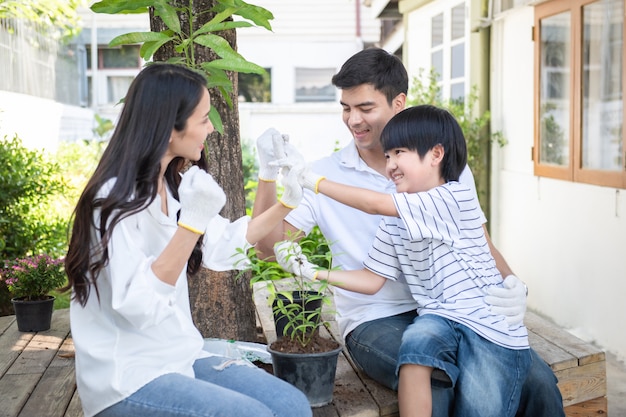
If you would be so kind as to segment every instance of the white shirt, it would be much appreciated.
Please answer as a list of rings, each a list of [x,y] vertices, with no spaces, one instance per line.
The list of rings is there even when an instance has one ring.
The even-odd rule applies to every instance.
[[[381,217],[369,214],[342,204],[323,195],[304,190],[304,198],[298,207],[290,212],[286,219],[291,225],[308,233],[316,224],[330,243],[333,254],[333,265],[345,270],[361,269],[374,239]],[[416,309],[417,305],[406,284],[389,280],[375,295],[366,295],[337,288],[333,288],[339,328],[343,338],[359,325],[369,321],[402,313]],[[341,150],[313,163],[312,170],[317,173],[337,182],[387,193],[395,193],[395,185],[384,176],[372,169],[361,159],[353,142]],[[461,176],[461,181],[475,191],[474,181],[470,170],[466,167]],[[481,210],[480,214],[482,223],[487,222]]]
[[[478,201],[473,195],[473,190],[458,182],[450,182],[426,192],[392,194],[399,217],[383,217],[375,239],[364,266],[375,273],[392,280],[401,280],[407,283],[418,305],[418,314],[435,314],[467,326],[485,339],[509,349],[528,349],[527,329],[521,324],[510,329],[504,316],[492,314],[484,298],[489,287],[502,287],[502,277],[498,271],[483,230]]]
[[[89,417],[129,396],[148,382],[166,373],[178,373],[194,377],[192,366],[196,359],[210,355],[202,350],[204,340],[192,321],[185,266],[182,271],[175,286],[168,285],[157,278],[152,271],[151,264],[169,242],[177,229],[176,215],[181,205],[167,190],[168,216],[161,211],[161,201],[158,196],[148,208],[121,220],[115,228],[109,244],[109,262],[97,277],[99,300],[93,287],[85,308],[73,300],[70,307],[71,330],[76,352],[76,366],[77,386],[85,416]],[[214,270],[231,270],[235,261],[232,256],[238,248],[250,247],[245,238],[249,219],[245,217],[233,222],[216,215],[211,221],[204,236],[203,262],[205,266]],[[107,194],[115,181],[111,180],[100,190],[99,197]],[[96,240],[95,229],[92,233],[92,245]],[[99,212],[95,212],[95,218],[99,219]]]

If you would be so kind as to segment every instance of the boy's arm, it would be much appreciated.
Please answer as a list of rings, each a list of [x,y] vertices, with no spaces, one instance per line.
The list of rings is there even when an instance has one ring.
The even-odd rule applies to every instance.
[[[331,198],[344,204],[370,214],[382,215],[396,217],[398,213],[391,194],[382,193],[362,188],[347,185],[328,180],[324,177],[314,173],[307,168],[303,172],[300,177],[302,185],[316,193],[321,193]]]
[[[325,280],[332,285],[351,291],[369,295],[374,294],[380,290],[387,279],[378,275],[367,269],[344,271],[323,269],[310,262],[302,252],[301,248],[297,242],[287,240],[276,244],[274,251],[276,256],[276,260],[283,269],[295,275],[311,280]]]

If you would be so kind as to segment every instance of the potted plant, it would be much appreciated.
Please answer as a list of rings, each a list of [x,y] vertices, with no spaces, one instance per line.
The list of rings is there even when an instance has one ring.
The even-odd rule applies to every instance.
[[[267,347],[272,359],[273,373],[280,378],[292,384],[305,393],[312,407],[318,407],[331,403],[338,355],[343,347],[334,340],[321,336],[318,329],[329,324],[323,319],[322,310],[325,305],[331,305],[331,295],[328,290],[329,283],[321,277],[313,282],[284,271],[278,263],[268,258],[260,259],[253,247],[246,255],[246,265],[237,277],[249,270],[251,274],[250,286],[263,282],[268,294],[268,305],[271,305],[277,330],[278,339]],[[332,256],[327,243],[323,238],[314,234],[301,240],[302,251],[310,261],[323,266],[327,269],[331,266]]]
[[[54,259],[45,254],[40,254],[5,262],[5,266],[0,272],[1,279],[7,287],[11,295],[19,331],[27,332],[49,330],[55,297],[50,295],[49,292],[64,285],[66,278],[64,268],[63,259]]]

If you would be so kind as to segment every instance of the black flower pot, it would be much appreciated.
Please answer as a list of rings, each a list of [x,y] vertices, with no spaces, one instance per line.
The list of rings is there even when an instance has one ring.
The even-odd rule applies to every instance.
[[[309,314],[321,310],[322,299],[318,298],[313,300],[307,299],[312,295],[320,295],[316,292],[309,292],[293,291],[292,294],[294,304],[298,304],[300,306],[304,305],[305,314]],[[272,308],[277,338],[283,337],[284,335],[285,328],[288,322],[288,318],[276,309],[277,305],[277,301],[275,300]],[[284,304],[291,303],[289,299],[281,293],[276,296],[281,299]],[[318,315],[317,319],[318,323],[320,319]],[[303,295],[306,300],[305,302],[303,299]],[[302,323],[296,323],[297,326]]]
[[[274,375],[293,385],[304,393],[309,401],[311,407],[320,407],[330,403],[332,401],[337,362],[342,347],[340,346],[331,351],[315,353],[287,353],[274,350],[270,347],[267,348],[271,355]]]
[[[18,330],[24,332],[35,332],[49,330],[51,326],[51,321],[55,297],[49,295],[48,298],[41,300],[37,300],[31,301],[22,299],[14,298],[11,300],[14,308],[17,322]]]

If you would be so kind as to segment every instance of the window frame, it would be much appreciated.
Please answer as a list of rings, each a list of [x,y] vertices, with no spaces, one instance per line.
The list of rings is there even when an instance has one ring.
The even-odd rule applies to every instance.
[[[534,52],[534,144],[532,153],[534,169],[534,175],[581,183],[618,188],[626,188],[626,131],[622,131],[622,162],[621,170],[612,171],[583,168],[582,94],[583,60],[582,54],[583,32],[583,7],[600,0],[552,0],[535,6],[533,35],[535,43]],[[569,115],[569,149],[568,164],[563,166],[550,165],[541,163],[540,123],[541,89],[541,71],[542,67],[541,50],[541,20],[566,11],[570,12],[571,17],[570,40],[571,50],[569,67],[571,71],[569,83],[570,94]],[[626,18],[622,25],[622,125],[626,120],[626,52]]]

